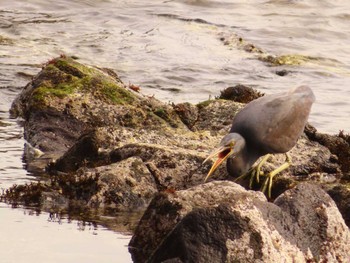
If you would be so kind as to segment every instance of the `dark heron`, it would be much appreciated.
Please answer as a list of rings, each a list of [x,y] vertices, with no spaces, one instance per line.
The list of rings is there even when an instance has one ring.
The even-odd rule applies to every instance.
[[[249,103],[235,116],[230,132],[221,141],[218,148],[213,151],[204,162],[216,156],[218,158],[214,163],[205,179],[205,182],[209,177],[221,163],[227,160],[227,170],[230,175],[234,177],[242,178],[250,174],[250,188],[254,179],[259,183],[260,170],[261,166],[265,163],[271,154],[282,153],[286,153],[295,146],[305,127],[310,111],[312,105],[315,100],[315,96],[310,88],[306,86],[301,86],[285,92],[261,97]],[[286,162],[276,169],[268,174],[261,189],[264,193],[269,184],[268,192],[268,196],[271,196],[272,179],[277,174],[289,167],[291,160],[287,154]],[[258,164],[252,167],[252,166],[261,156],[264,156]]]

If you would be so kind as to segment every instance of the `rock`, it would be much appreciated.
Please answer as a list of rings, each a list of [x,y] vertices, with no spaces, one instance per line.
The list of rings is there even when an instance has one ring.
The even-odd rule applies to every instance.
[[[226,134],[229,130],[232,123],[233,118],[239,110],[243,108],[244,105],[240,103],[233,103],[230,101],[224,100],[218,99],[220,100],[210,100],[199,103],[197,106],[199,109],[197,121],[194,126],[193,126],[195,130],[202,131],[209,131],[211,135],[219,135],[218,141],[222,140],[220,135]]]
[[[145,164],[144,164],[140,158],[132,157],[120,162],[105,166],[101,166],[84,172],[92,176],[98,177],[98,184],[100,188],[98,192],[89,199],[88,206],[100,208],[107,207],[112,208],[117,211],[131,211],[144,210],[157,191],[156,184]]]
[[[181,103],[174,105],[174,109],[186,126],[191,130],[193,130],[193,128],[198,119],[198,107],[195,106],[195,105],[188,103]]]
[[[192,123],[200,126],[203,120],[197,120],[193,123],[192,115],[177,115],[182,111],[175,105],[164,104],[152,97],[148,97],[128,89],[120,80],[115,73],[83,65],[70,58],[63,56],[49,61],[42,70],[23,90],[13,103],[11,113],[14,117],[19,116],[25,118],[25,138],[33,149],[42,152],[41,156],[27,155],[28,166],[34,171],[49,172],[54,182],[49,181],[44,184],[47,189],[54,189],[72,201],[84,202],[87,207],[110,206],[120,211],[142,206],[146,207],[155,192],[169,188],[182,189],[202,182],[207,166],[201,165],[211,147],[216,144],[217,137],[205,131],[193,132],[188,128]],[[73,178],[77,182],[82,178],[90,178],[93,186],[87,195],[84,190],[79,194],[69,177]],[[132,158],[139,160],[143,169],[133,170],[134,166],[124,166]],[[118,174],[118,165],[123,166],[124,177]],[[130,187],[131,182],[138,184],[146,183],[145,186]],[[193,105],[193,112],[199,111],[200,107]],[[226,120],[220,120],[217,125],[221,125]],[[67,188],[70,183],[72,187],[71,192]],[[139,181],[140,176],[147,177]],[[227,109],[230,104],[226,101]],[[62,182],[67,179],[67,183]]]
[[[253,54],[259,55],[264,53],[264,51],[263,50],[252,43],[251,43],[234,33],[229,33],[229,34],[221,32],[219,36],[219,40],[226,46],[237,49],[242,50],[248,53]]]
[[[70,148],[55,162],[50,164],[49,169],[53,171],[70,172],[75,172],[78,168],[83,166],[84,163],[96,161],[98,157],[98,147],[97,140],[94,133],[87,133],[89,134],[84,134],[79,138],[78,138],[76,143]]]
[[[36,174],[44,174],[43,178],[50,178],[39,187],[13,187],[15,191],[1,197],[11,202],[31,202],[36,199],[40,206],[46,198],[40,198],[40,191],[53,200],[61,200],[58,195],[62,195],[62,200],[69,200],[68,208],[78,203],[81,207],[96,209],[101,208],[116,211],[144,210],[154,195],[159,192],[174,192],[202,184],[212,162],[202,165],[203,160],[229,130],[234,116],[245,104],[222,99],[208,100],[195,105],[184,103],[175,105],[163,103],[152,97],[145,96],[131,88],[132,84],[126,85],[119,79],[117,74],[109,70],[84,65],[69,57],[61,56],[50,61],[44,65],[42,71],[26,86],[13,103],[11,113],[14,117],[19,116],[24,118],[25,138],[28,142],[25,157],[29,170]],[[319,183],[337,185],[339,178],[345,178],[347,167],[344,163],[348,155],[342,151],[348,149],[343,147],[331,147],[332,153],[324,146],[317,142],[318,133],[307,131],[308,136],[303,136],[290,153],[294,164],[274,180],[275,185],[272,189],[272,200],[289,188],[293,187],[303,180],[312,180]],[[250,100],[260,93],[243,86],[237,86],[222,92],[231,97]],[[262,169],[266,173],[277,167],[284,162],[284,155],[275,155]],[[212,176],[210,180],[236,180],[229,177],[223,164]],[[253,189],[259,190],[264,179],[262,175],[260,183],[254,182]],[[240,180],[240,184],[249,188],[249,180]],[[340,140],[348,142],[345,135]],[[45,208],[52,203],[46,201]],[[54,198],[50,197],[50,190]]]
[[[272,66],[289,65],[297,65],[304,64],[310,61],[315,61],[319,60],[315,57],[306,56],[298,54],[292,54],[277,56],[264,54],[258,58],[260,60],[269,64]]]
[[[343,173],[343,179],[350,180],[350,135],[346,135],[343,131],[340,131],[339,134],[334,136],[326,134],[318,133],[316,129],[308,124],[305,131],[309,139],[317,142],[327,147],[331,152],[337,156],[338,160],[337,160]]]
[[[210,179],[214,182],[202,183],[212,163],[201,164],[208,154],[228,131],[235,115],[245,104],[224,99],[229,98],[246,102],[261,94],[243,86],[234,86],[222,92],[222,98],[202,102],[196,105],[185,103],[175,105],[163,103],[154,98],[142,95],[132,84],[124,85],[115,72],[83,65],[68,57],[62,56],[46,63],[41,71],[22,91],[12,105],[11,115],[24,118],[25,138],[28,142],[24,156],[29,169],[37,175],[44,173],[47,181],[12,187],[0,196],[0,200],[15,204],[36,205],[47,211],[73,214],[82,219],[105,215],[123,219],[118,224],[118,230],[137,221],[148,206],[130,244],[135,262],[222,262],[302,262],[347,260],[349,237],[348,231],[332,199],[315,185],[320,185],[333,197],[349,225],[348,187],[339,182],[340,178],[349,180],[349,136],[341,133],[337,136],[322,135],[309,125],[291,152],[292,166],[275,178],[270,202],[276,199],[275,204],[267,202],[263,193],[256,191],[247,191],[241,186],[226,180],[237,180],[229,177],[223,164]],[[284,155],[274,155],[261,170],[266,174],[284,162]],[[254,182],[253,189],[258,190],[265,178],[262,174],[260,183]],[[238,181],[242,185],[249,188],[249,179]],[[299,183],[306,180],[311,181],[315,186]],[[105,222],[108,217],[103,216],[97,220]],[[111,220],[106,225],[113,227],[115,221]]]
[[[336,203],[347,225],[350,227],[350,185],[348,184],[343,185],[337,184],[333,185],[324,185],[323,187]]]
[[[134,262],[285,262],[347,262],[350,251],[350,233],[333,200],[319,187],[307,183],[300,184],[292,190],[288,190],[277,199],[274,204],[267,202],[265,196],[258,192],[244,190],[241,186],[231,182],[222,181],[209,183],[173,193],[164,193],[155,197],[141,219],[130,244],[130,249]]]
[[[283,70],[279,70],[275,71],[275,74],[282,77],[287,75],[291,72],[285,69],[281,69]]]
[[[220,99],[231,100],[242,103],[248,103],[264,95],[250,87],[244,85],[238,84],[238,85],[231,87],[229,87],[220,92],[220,96],[219,97]]]
[[[276,199],[274,203],[291,216],[292,221],[297,227],[295,230],[296,242],[303,252],[312,255],[312,259],[317,261],[340,262],[345,262],[349,260],[350,248],[350,241],[349,243],[350,234],[349,229],[346,225],[336,205],[329,195],[327,194],[318,186],[311,184],[304,183],[299,185],[293,189],[286,192]]]

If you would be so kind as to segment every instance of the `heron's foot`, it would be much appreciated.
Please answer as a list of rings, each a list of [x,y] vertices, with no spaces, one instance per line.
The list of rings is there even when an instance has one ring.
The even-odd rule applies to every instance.
[[[250,178],[249,187],[251,190],[254,182],[254,178],[257,183],[261,182],[260,181],[260,176],[265,174],[261,171],[261,167],[266,163],[271,156],[271,154],[268,154],[264,156],[258,164],[253,166],[248,172],[248,174],[249,172],[251,177]]]
[[[250,176],[250,181],[249,186],[250,190],[252,188],[252,184],[254,180],[255,174],[258,173],[260,174],[258,175],[262,175],[263,173],[262,171],[256,172],[256,170],[257,166],[253,166],[252,168],[247,171],[247,172],[240,176],[235,179],[234,182],[236,182],[244,179]]]
[[[289,167],[291,164],[291,158],[289,154],[287,152],[286,155],[285,153],[286,157],[285,163],[284,163],[279,167],[274,170],[268,174],[267,173],[266,178],[261,188],[261,190],[264,194],[266,190],[268,187],[268,191],[267,194],[268,198],[271,198],[271,193],[273,178],[278,174]]]
[[[236,182],[243,179],[250,177],[249,184],[249,188],[252,189],[252,187],[255,180],[258,184],[260,181],[260,176],[264,175],[263,171],[261,171],[261,167],[266,163],[271,156],[271,154],[268,154],[264,156],[258,164],[256,164],[253,166],[244,174],[235,179],[235,183]]]
[[[251,168],[249,171],[242,175],[236,178],[234,181],[235,182],[239,181],[246,178],[247,177],[248,177],[251,172]]]

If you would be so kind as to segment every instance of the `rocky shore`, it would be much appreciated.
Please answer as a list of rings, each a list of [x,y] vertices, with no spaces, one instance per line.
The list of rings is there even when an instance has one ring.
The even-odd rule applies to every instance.
[[[228,88],[217,98],[194,105],[189,103],[171,104],[160,102],[156,98],[142,95],[142,89],[131,84],[125,85],[113,71],[84,65],[69,57],[61,56],[46,63],[41,71],[22,91],[12,105],[11,114],[14,118],[23,118],[26,144],[24,155],[28,171],[41,178],[41,182],[20,186],[14,186],[1,195],[1,200],[9,203],[36,206],[44,210],[67,211],[89,211],[98,214],[128,212],[143,214],[129,247],[135,262],[325,262],[348,262],[350,253],[350,199],[350,136],[341,132],[337,135],[322,134],[308,124],[304,134],[290,153],[294,164],[275,179],[270,201],[259,191],[246,190],[248,184],[244,181],[234,182],[234,178],[230,178],[223,165],[211,178],[211,182],[202,182],[211,164],[201,163],[228,131],[234,116],[247,102],[263,95],[250,88],[240,85]],[[264,172],[268,172],[285,160],[283,156],[275,155],[264,168]],[[259,189],[260,185],[254,185],[253,190]]]

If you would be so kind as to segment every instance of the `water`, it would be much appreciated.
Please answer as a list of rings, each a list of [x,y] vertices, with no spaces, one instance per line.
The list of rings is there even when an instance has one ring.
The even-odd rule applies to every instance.
[[[131,233],[125,229],[122,233],[115,233],[100,224],[90,224],[83,221],[73,220],[62,216],[20,208],[14,209],[4,203],[0,203],[0,231],[1,235],[0,242],[0,262],[4,263],[65,262],[84,262],[88,263],[103,262],[131,262],[131,256],[128,252],[127,245],[131,237]],[[8,111],[12,101],[20,89],[10,88],[1,88],[0,93],[2,100],[0,107],[0,192],[14,184],[23,184],[37,179],[26,172],[22,159],[24,142],[23,135],[23,129],[18,120],[9,119]],[[118,219],[108,223],[110,229],[120,229]]]
[[[103,263],[118,262],[131,262],[131,257],[127,250],[127,246],[131,237],[112,232],[103,227],[63,218],[58,218],[53,215],[45,213],[37,214],[31,210],[21,209],[12,209],[5,205],[0,203],[0,211],[1,217],[0,232],[2,233],[0,241],[1,263],[50,262],[63,262],[68,263],[85,262],[94,263],[99,262]]]
[[[140,86],[143,93],[154,96],[163,101],[182,102],[187,101],[195,103],[218,95],[222,89],[240,83],[253,86],[267,94],[288,89],[297,85],[306,84],[313,88],[317,98],[309,120],[321,132],[336,133],[342,129],[350,133],[350,107],[348,85],[350,81],[350,2],[337,0],[270,0],[220,1],[198,0],[156,0],[147,2],[140,0],[127,1],[119,0],[58,0],[54,1],[40,0],[0,0],[0,188],[5,189],[15,183],[19,184],[36,179],[23,169],[22,157],[24,141],[20,120],[9,120],[8,110],[13,99],[32,76],[39,72],[43,63],[61,54],[78,56],[81,62],[114,69],[126,83],[130,82]],[[40,262],[30,253],[35,252],[47,262],[69,262],[85,252],[93,260],[98,253],[100,262],[111,262],[113,257],[117,260],[119,254],[127,253],[126,247],[118,244],[119,236],[98,225],[96,230],[77,231],[78,221],[57,223],[47,221],[48,215],[44,213],[38,216],[28,216],[28,210],[14,210],[1,203],[1,231],[3,239],[11,239],[11,243],[0,243],[0,252],[6,251],[6,261],[11,262],[22,262],[19,253],[10,249],[22,246],[21,232],[26,233],[26,239],[30,240],[36,235],[37,241],[26,243],[27,262]],[[272,67],[258,60],[255,54],[248,53],[234,46],[224,45],[220,38],[235,34],[272,55],[297,54],[316,58],[304,65]],[[67,241],[78,244],[80,239],[88,238],[90,243],[84,243],[85,249],[58,253],[45,244],[51,244],[58,247],[67,245]],[[52,244],[50,238],[63,232],[65,237]],[[282,77],[275,74],[277,70],[286,69],[292,72]],[[36,226],[38,233],[29,232],[32,224]],[[130,235],[120,239],[125,244]]]

